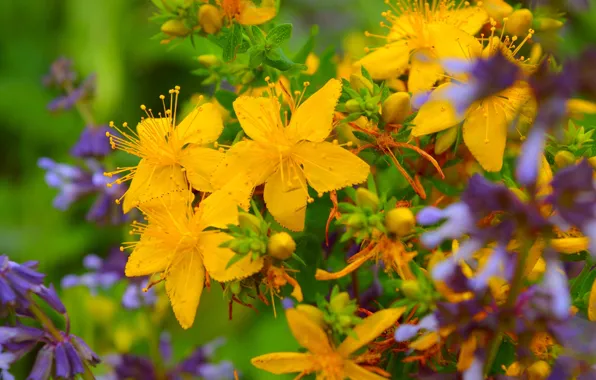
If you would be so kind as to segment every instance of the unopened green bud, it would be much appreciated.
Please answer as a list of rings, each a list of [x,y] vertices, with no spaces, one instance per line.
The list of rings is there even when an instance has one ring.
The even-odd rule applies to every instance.
[[[200,7],[197,14],[198,22],[201,27],[206,33],[211,34],[215,34],[222,28],[223,24],[223,15],[220,11],[219,8],[214,5],[210,4],[205,4]]]
[[[172,19],[165,22],[161,27],[161,31],[166,34],[173,37],[183,37],[187,35],[191,32],[191,29],[186,26],[181,20],[176,19]]]
[[[371,99],[370,99],[365,102],[365,107],[367,111],[373,112],[378,110],[378,103]]]
[[[241,286],[239,281],[234,281],[236,282],[232,282],[229,286],[230,291],[235,295],[238,295],[241,291]]]
[[[350,302],[350,297],[348,293],[346,292],[340,292],[340,293],[331,298],[330,302],[329,303],[330,311],[331,311],[335,313],[341,313]]]
[[[533,18],[532,12],[528,9],[519,9],[514,11],[510,16],[509,14],[506,24],[506,31],[516,36],[522,36],[528,34],[532,26]]]
[[[542,17],[537,19],[536,19],[534,23],[534,27],[536,30],[543,31],[555,31],[559,29],[563,26],[563,22],[562,21],[551,18],[546,17]]]
[[[558,168],[562,168],[566,167],[575,163],[576,159],[574,154],[568,151],[563,150],[556,153],[554,160]]]
[[[338,323],[341,328],[348,328],[352,326],[352,318],[348,315],[340,315],[338,318]]]
[[[239,254],[243,255],[248,254],[251,250],[251,243],[247,241],[243,241],[245,242],[240,242],[240,243],[235,251]]]
[[[257,217],[254,215],[244,212],[240,212],[238,215],[239,225],[240,227],[249,229],[254,231],[255,232],[259,233],[260,232],[261,220]]]
[[[410,95],[406,92],[398,92],[393,94],[386,98],[382,105],[382,119],[386,122],[384,123],[398,124],[402,123],[411,112],[411,108]]]
[[[211,54],[207,54],[205,55],[200,55],[198,58],[199,63],[206,67],[212,67],[218,64],[219,63],[219,59],[215,55]]]
[[[455,142],[457,138],[458,132],[458,127],[452,127],[438,133],[435,143],[434,150],[435,154],[439,155],[443,153],[449,149]]]
[[[392,233],[400,237],[405,236],[412,232],[413,228],[415,225],[415,218],[413,212],[408,208],[403,207],[399,207],[391,210],[386,213],[385,218],[385,226],[388,232]]]
[[[362,89],[366,89],[368,92],[372,94],[374,88],[372,82],[370,81],[366,78],[359,74],[352,74],[350,77],[350,83],[352,88],[358,92]]]
[[[587,160],[590,165],[595,169],[596,169],[596,156],[594,156],[587,159]]]
[[[307,318],[321,327],[325,326],[324,318],[324,314],[321,310],[314,306],[306,304],[300,304],[296,306],[296,310],[300,311],[300,312],[305,314]]]
[[[408,299],[415,300],[420,298],[421,290],[418,282],[414,280],[404,280],[401,285],[400,289]]]
[[[377,212],[380,202],[378,196],[367,189],[360,186],[356,191],[356,204],[361,207],[366,207],[370,208],[373,212]]]
[[[267,251],[269,255],[278,259],[283,260],[290,258],[295,251],[296,247],[296,244],[292,237],[286,232],[280,232],[275,234],[270,237],[268,242]]]
[[[360,104],[358,100],[354,99],[351,99],[347,101],[345,105],[346,106],[346,110],[351,113],[358,112],[362,111],[361,110]]]
[[[261,241],[255,240],[253,240],[250,245],[250,248],[252,252],[260,253],[264,253],[266,250],[265,246],[264,245]]]
[[[355,228],[357,229],[362,227],[365,225],[365,221],[363,217],[357,214],[353,214],[348,217],[348,218],[345,224],[350,227]]]

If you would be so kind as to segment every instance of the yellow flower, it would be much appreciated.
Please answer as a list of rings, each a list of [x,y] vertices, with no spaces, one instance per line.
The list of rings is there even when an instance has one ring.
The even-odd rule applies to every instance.
[[[122,128],[116,128],[113,123],[109,125],[119,132],[115,134],[108,133],[112,147],[124,151],[141,158],[137,166],[121,168],[113,172],[104,174],[109,177],[119,174],[126,173],[114,183],[121,183],[132,179],[129,189],[124,195],[123,210],[126,213],[136,206],[157,200],[161,195],[189,189],[189,184],[199,191],[209,192],[213,190],[209,178],[223,157],[223,153],[204,146],[216,141],[223,129],[222,119],[218,110],[211,104],[204,104],[197,107],[181,122],[176,126],[176,111],[178,103],[179,86],[170,91],[170,108],[165,107],[165,96],[161,95],[164,111],[158,113],[158,117],[154,117],[152,110],[143,105],[141,107],[149,117],[141,119],[135,133],[125,122]]]
[[[337,347],[333,346],[324,330],[316,323],[308,318],[306,314],[295,309],[287,309],[286,314],[289,326],[294,336],[300,345],[309,351],[305,353],[286,352],[266,354],[252,359],[252,364],[259,368],[275,374],[300,373],[298,378],[311,373],[317,373],[317,379],[342,380],[347,378],[353,380],[375,380],[384,378],[360,366],[358,358],[352,359],[352,354],[369,343],[387,329],[391,327],[404,312],[405,308],[393,308],[379,311],[366,318],[352,330],[351,334]]]
[[[252,0],[217,0],[218,5],[222,8],[223,12],[230,22],[234,20],[243,25],[260,25],[270,20],[276,16],[277,13],[276,0],[262,0],[259,7],[257,7]]]
[[[494,95],[473,103],[462,115],[458,115],[448,98],[447,94],[461,84],[451,82],[441,85],[431,93],[429,99],[420,109],[413,121],[412,135],[416,137],[438,132],[452,127],[463,121],[463,138],[466,145],[479,164],[487,171],[501,171],[508,128],[524,107],[529,107],[528,113],[532,119],[535,112],[535,104],[529,84],[519,79],[510,87]],[[493,26],[488,46],[483,50],[480,42],[476,40],[468,41],[469,45],[462,45],[464,50],[469,51],[472,58],[485,58],[501,51],[506,56],[525,70],[531,70],[536,66],[527,64],[522,60],[515,60],[515,55],[532,34],[531,30],[523,42],[513,45],[518,37],[508,38],[502,43],[494,34],[494,21]],[[458,78],[458,82],[466,82],[466,78]]]
[[[253,139],[242,141],[232,146],[212,177],[212,183],[215,188],[221,188],[227,185],[236,184],[234,191],[240,192],[239,199],[248,200],[253,188],[264,183],[264,200],[271,215],[282,225],[294,231],[301,231],[304,227],[307,203],[314,201],[308,195],[307,183],[320,194],[365,181],[370,170],[369,165],[355,155],[335,144],[324,141],[332,131],[334,109],[341,93],[341,82],[333,78],[322,88],[297,107],[300,100],[289,99],[292,112],[291,121],[282,122],[280,115],[280,105],[273,92],[269,98],[262,97],[258,98],[241,96],[234,103],[234,109],[244,132]]]
[[[368,70],[374,79],[389,79],[396,78],[410,68],[408,83],[408,92],[418,92],[430,89],[436,81],[443,77],[443,70],[440,64],[435,62],[435,58],[465,58],[470,53],[460,47],[469,45],[468,41],[473,40],[473,34],[479,31],[487,20],[486,12],[482,8],[474,6],[462,6],[464,2],[459,5],[452,1],[433,1],[429,3],[425,1],[401,0],[396,0],[392,10],[387,11],[382,14],[390,24],[388,36],[374,35],[367,32],[366,35],[380,38],[386,41],[385,46],[377,48],[360,60],[357,64],[362,65]]]
[[[165,280],[166,291],[170,300],[175,315],[182,327],[186,329],[192,326],[207,274],[217,281],[224,282],[245,278],[259,271],[263,266],[262,259],[251,261],[249,255],[226,269],[229,260],[234,256],[234,252],[226,248],[220,248],[221,244],[231,238],[228,234],[208,227],[225,228],[229,224],[238,224],[237,204],[223,192],[216,192],[201,202],[198,208],[193,210],[189,200],[179,193],[174,193],[161,199],[162,207],[142,207],[148,224],[133,222],[131,233],[140,235],[140,241],[126,243],[126,247],[134,249],[128,260],[125,270],[126,276],[142,276],[161,273],[160,278],[148,286]]]

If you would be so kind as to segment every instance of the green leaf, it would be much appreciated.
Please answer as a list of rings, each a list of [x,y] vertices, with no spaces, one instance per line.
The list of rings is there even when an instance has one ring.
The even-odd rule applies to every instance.
[[[448,196],[456,196],[460,194],[461,190],[446,183],[436,178],[427,178],[428,181],[442,193]]]
[[[287,23],[285,24],[281,24],[272,29],[268,34],[266,38],[267,43],[277,46],[281,44],[290,38],[292,34],[292,24]]]
[[[252,68],[256,68],[263,63],[263,61],[265,57],[265,49],[260,46],[253,46],[248,50],[249,58],[249,67]]]
[[[317,25],[314,25],[311,29],[310,35],[307,41],[294,57],[294,62],[301,63],[305,63],[308,56],[314,50],[316,39],[316,35],[317,37],[319,31]]]
[[[225,269],[227,269],[231,267],[231,266],[245,257],[245,255],[235,254],[229,261],[227,264]]]
[[[215,92],[214,96],[217,100],[224,108],[229,109],[233,109],[233,103],[236,99],[238,95],[233,92],[225,90],[220,90]]]
[[[250,32],[252,33],[252,37],[253,37],[255,41],[254,42],[258,45],[265,45],[266,41],[265,36],[262,30],[256,26],[251,26]]]
[[[304,66],[305,69],[307,66],[297,64],[295,63],[287,57],[281,48],[277,47],[270,50],[266,53],[266,57],[265,61],[268,65],[277,69],[281,71],[286,71],[292,68],[299,66]]]
[[[242,27],[238,24],[233,24],[232,28],[227,37],[227,39],[223,48],[223,60],[227,62],[233,61],[235,59],[238,47],[241,45],[243,39],[242,34]]]

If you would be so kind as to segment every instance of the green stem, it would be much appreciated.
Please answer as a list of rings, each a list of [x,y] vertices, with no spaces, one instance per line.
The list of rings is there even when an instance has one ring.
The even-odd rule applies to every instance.
[[[84,370],[84,371],[81,375],[81,377],[85,380],[95,380],[95,378],[88,364],[85,360],[83,360]]]
[[[76,108],[86,125],[88,125],[92,128],[96,126],[95,120],[92,113],[88,103],[82,103],[78,100],[75,104]],[[74,90],[72,83],[66,83],[64,87],[69,96]]]

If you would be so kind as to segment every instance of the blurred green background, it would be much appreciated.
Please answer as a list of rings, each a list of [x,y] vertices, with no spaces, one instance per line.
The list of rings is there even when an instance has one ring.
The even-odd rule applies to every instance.
[[[45,184],[44,173],[36,164],[39,157],[49,157],[59,162],[77,163],[67,153],[78,138],[84,123],[76,111],[51,115],[46,109],[47,103],[57,94],[43,87],[41,81],[52,61],[61,56],[71,58],[81,78],[93,72],[97,73],[97,96],[93,107],[97,122],[134,122],[141,116],[139,104],[156,100],[158,95],[177,84],[183,87],[182,97],[189,97],[201,87],[190,71],[197,68],[196,56],[211,48],[198,41],[196,49],[188,41],[174,49],[152,38],[160,28],[148,20],[155,9],[149,0],[47,0],[25,1],[0,1],[0,107],[2,137],[0,141],[0,252],[19,262],[32,259],[40,261],[40,270],[48,274],[48,281],[58,285],[64,274],[83,273],[82,258],[89,253],[105,256],[109,248],[123,240],[123,229],[116,227],[100,227],[85,222],[84,216],[92,200],[80,202],[64,213],[51,207],[56,191]],[[172,333],[176,357],[180,358],[189,353],[195,346],[218,336],[226,336],[229,342],[219,353],[219,358],[232,360],[246,379],[280,378],[252,368],[249,359],[263,353],[298,349],[282,317],[274,318],[270,309],[262,307],[259,315],[236,304],[233,322],[227,320],[228,306],[218,285],[204,292],[194,329],[182,332],[167,307],[167,328]],[[149,316],[122,310],[118,302],[122,289],[118,288],[94,298],[82,287],[61,292],[71,315],[73,332],[81,336],[102,355],[117,351],[149,352],[144,336],[160,336]],[[312,24],[320,24],[320,32],[316,50],[320,52],[331,46],[339,50],[343,38],[351,31],[359,33],[370,27],[377,28],[385,5],[382,0],[283,0],[278,21],[294,23],[294,33],[289,50],[297,49],[303,44]],[[14,371],[16,378],[23,378],[27,366],[27,362]]]

